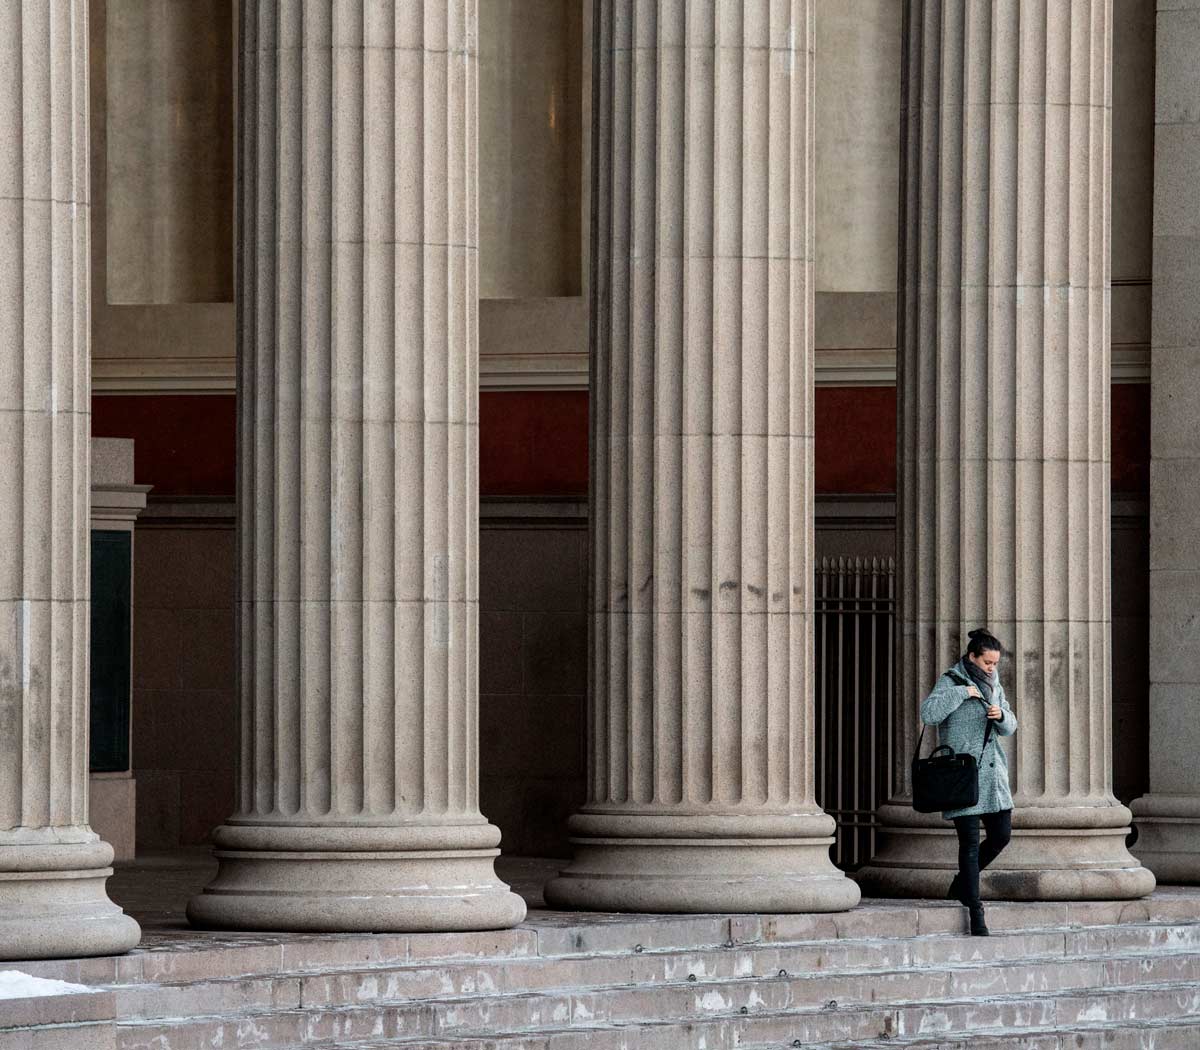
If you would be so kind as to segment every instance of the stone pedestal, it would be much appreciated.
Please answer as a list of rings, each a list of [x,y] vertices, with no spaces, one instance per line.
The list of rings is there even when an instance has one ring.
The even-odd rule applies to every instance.
[[[901,348],[899,365],[900,471],[898,480],[901,625],[892,800],[882,809],[879,853],[858,876],[865,893],[940,897],[958,864],[952,826],[912,811],[908,767],[916,740],[919,704],[940,673],[962,654],[970,627],[988,625],[1010,649],[999,670],[1021,725],[1009,748],[1015,800],[1013,842],[983,879],[984,896],[1029,899],[1125,899],[1150,893],[1155,880],[1124,848],[1131,813],[1112,796],[1110,710],[1109,273],[1111,21],[1108,0],[1027,5],[910,0],[906,7]]]
[[[105,886],[114,852],[88,825],[89,443],[87,13],[86,0],[0,5],[0,237],[0,550],[0,959],[97,955],[128,951],[140,938],[139,926],[106,898]]]
[[[835,824],[814,802],[812,681],[813,537],[813,358],[812,217],[813,3],[646,3],[600,0],[597,21],[598,102],[591,392],[591,605],[589,802],[570,822],[575,859],[546,889],[546,901],[557,907],[670,912],[837,911],[858,903],[858,889],[829,862]]]
[[[1196,507],[1200,494],[1200,197],[1200,69],[1200,6],[1160,0],[1157,21],[1151,444],[1150,633],[1150,793],[1132,804],[1140,834],[1134,851],[1162,882],[1200,883],[1200,675],[1200,546],[1197,542]]]
[[[220,872],[187,911],[194,924],[234,928],[314,930],[463,930],[510,927],[524,918],[525,906],[493,873],[500,833],[480,815],[477,799],[477,349],[476,8],[474,1],[281,4],[247,0],[241,6],[241,170],[239,332],[239,684],[242,708],[237,812],[213,834]]]

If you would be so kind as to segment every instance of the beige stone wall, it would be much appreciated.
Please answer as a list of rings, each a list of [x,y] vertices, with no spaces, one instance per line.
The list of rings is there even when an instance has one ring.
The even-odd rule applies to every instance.
[[[218,116],[233,92],[232,0],[197,0],[186,5],[156,0],[96,0],[91,4],[94,339],[96,389],[121,389],[143,382],[174,389],[233,388],[233,317],[230,256],[221,261],[232,231],[231,122]],[[491,0],[480,6],[481,297],[530,300],[530,318],[542,320],[538,299],[586,294],[590,19],[587,0]],[[888,368],[894,351],[899,129],[900,0],[839,0],[817,5],[816,250],[818,379],[837,381],[830,364],[848,368],[852,356]],[[1113,0],[1113,257],[1112,334],[1115,370],[1145,376],[1149,341],[1150,217],[1153,157],[1154,0]],[[577,357],[587,350],[576,323],[567,318],[551,328],[527,323],[523,338],[497,341],[482,331],[485,381],[502,385],[583,383],[586,369]]]
[[[107,0],[106,49],[106,155],[107,301],[112,304],[143,303],[228,302],[233,299],[233,125],[232,0]]]
[[[479,78],[480,132],[480,296],[485,299],[581,295],[583,266],[581,210],[583,139],[583,25],[587,4],[580,0],[489,0],[479,6],[480,62]]]
[[[839,0],[817,4],[816,250],[817,322],[818,372],[833,361],[829,351],[895,351],[900,76],[901,3],[897,0]],[[1112,338],[1116,371],[1146,377],[1148,365],[1150,306],[1150,232],[1153,172],[1154,0],[1113,0],[1112,235]]]
[[[89,9],[92,324],[92,375],[94,392],[232,390],[235,350],[231,259],[233,219],[232,145],[234,65],[231,0],[188,0],[187,4],[162,0],[90,0]],[[117,95],[110,132],[110,92]],[[113,67],[109,68],[110,25],[113,33]],[[170,69],[169,84],[160,79]]]
[[[898,209],[901,4],[893,0],[841,0],[837,3],[819,3],[816,8],[817,53],[816,134],[816,278],[818,293],[894,293],[897,285],[896,256]]]
[[[1153,177],[1155,33],[1155,0],[1113,0],[1112,145],[1112,288],[1111,336],[1114,353],[1114,373],[1127,362],[1137,362],[1137,375],[1148,379],[1149,367]]]

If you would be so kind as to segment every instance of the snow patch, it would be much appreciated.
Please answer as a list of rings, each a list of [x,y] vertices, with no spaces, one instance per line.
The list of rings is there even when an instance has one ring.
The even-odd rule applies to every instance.
[[[91,993],[99,989],[52,979],[39,978],[16,970],[0,971],[0,1000],[49,996],[82,993]]]

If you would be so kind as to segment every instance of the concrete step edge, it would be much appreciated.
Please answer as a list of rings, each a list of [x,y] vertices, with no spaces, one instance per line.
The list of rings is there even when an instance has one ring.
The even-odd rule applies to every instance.
[[[181,987],[202,984],[226,984],[257,980],[299,980],[345,975],[378,975],[386,973],[434,969],[443,970],[451,966],[506,966],[514,963],[553,966],[566,960],[615,961],[627,959],[632,955],[661,958],[732,952],[762,953],[829,949],[869,951],[903,942],[922,946],[946,943],[995,946],[1034,936],[1100,935],[1115,932],[1126,936],[1136,931],[1147,935],[1193,933],[1197,939],[1195,945],[1183,945],[1177,951],[1200,950],[1200,923],[1195,923],[1127,924],[1032,931],[997,931],[984,942],[964,934],[933,934],[907,938],[842,938],[823,940],[748,942],[714,945],[588,953],[568,956],[538,954],[514,957],[488,956],[461,956],[450,958],[397,959],[366,963],[334,963],[323,966],[254,971],[226,976],[185,978],[178,980],[137,980],[102,983],[100,987],[113,992],[154,987]],[[1145,950],[1164,951],[1176,949],[1147,945]],[[1096,953],[1112,954],[1111,949],[1106,947]]]
[[[932,1037],[925,1035],[911,1037],[897,1036],[884,1040],[856,1040],[801,1044],[804,1050],[939,1050],[946,1047],[970,1046],[982,1050],[1014,1041],[1026,1048],[1020,1041],[1045,1038],[1047,1050],[1074,1048],[1067,1040],[1079,1035],[1104,1038],[1129,1033],[1149,1033],[1177,1032],[1187,1035],[1200,1035],[1200,1017],[1187,1023],[1174,1018],[1160,1021],[1099,1023],[1054,1030],[1021,1027],[1002,1032],[961,1032]],[[544,1029],[538,1032],[483,1036],[407,1037],[380,1039],[322,1041],[304,1045],[306,1050],[386,1050],[397,1047],[407,1050],[499,1050],[510,1046],[534,1050],[553,1046],[552,1040],[590,1032],[619,1034],[630,1026],[597,1025],[590,1028]],[[738,1042],[738,1050],[789,1050],[788,1044],[776,1040],[768,1042]],[[685,1026],[668,1023],[663,1026],[664,1032]],[[1085,1044],[1083,1050],[1093,1050]]]
[[[601,1028],[627,1028],[660,1024],[682,1025],[737,1020],[748,1017],[759,1019],[794,1017],[830,1016],[899,1010],[931,1010],[972,1006],[982,1003],[1010,1005],[1082,998],[1092,1000],[1139,996],[1152,992],[1197,991],[1197,983],[1194,978],[1117,987],[1081,987],[1064,990],[1004,993],[994,995],[889,1001],[839,1003],[832,1010],[827,1004],[793,1009],[736,1012],[715,1011],[668,1018],[639,1018],[597,1024]],[[263,1011],[256,1014],[255,1018],[302,1016],[306,1014],[341,1015],[378,1009],[385,1010],[405,1007],[427,1011],[435,1006],[451,1007],[476,1000],[447,999],[437,1001],[411,1000],[392,1003],[365,1004],[361,1006]],[[117,1029],[181,1028],[203,1022],[226,1024],[243,1020],[241,1016],[216,1014],[179,1018],[136,1020],[117,1019]],[[557,1028],[543,1026],[510,1033],[535,1035],[545,1031],[574,1031],[593,1027],[586,1024],[570,1024]],[[488,1038],[487,1033],[466,1030],[460,1033],[446,1033],[447,1037]],[[517,1001],[538,996],[511,995],[494,997],[499,1000]]]
[[[1055,1031],[1018,1027],[1005,1032],[985,1036],[987,1042],[983,1044],[983,1050],[997,1041],[1018,1040],[1042,1037],[1059,1039],[1064,1048],[1070,1045],[1064,1040],[1084,1036],[1109,1037],[1114,1034],[1149,1032],[1156,1033],[1176,1031],[1197,1037],[1194,1046],[1200,1046],[1200,1016],[1188,1021],[1175,1018],[1140,1021],[1120,1021],[1108,1023],[1089,1023]],[[925,1035],[911,1037],[895,1036],[885,1040],[871,1040],[839,1041],[816,1044],[804,1044],[804,1050],[923,1050],[948,1047],[967,1046],[980,1049],[981,1034],[977,1032],[956,1032],[932,1037]],[[738,1050],[781,1050],[778,1041],[769,1043],[743,1043]],[[369,1043],[355,1050],[373,1050]],[[327,1050],[318,1043],[312,1050]]]
[[[369,1009],[373,1007],[406,1005],[418,1001],[430,1004],[478,1004],[492,1000],[525,996],[538,998],[644,990],[648,982],[611,981],[501,988],[472,993],[452,992],[441,995],[379,996],[368,1001],[353,1002],[343,999],[324,1002],[303,1002],[304,979],[321,979],[328,976],[355,978],[379,977],[379,969],[340,971],[332,975],[216,979],[203,982],[118,987],[114,992],[119,1014],[122,999],[136,994],[153,996],[156,992],[169,1001],[172,995],[191,995],[211,989],[215,994],[250,984],[272,989],[298,982],[296,1010]],[[1000,957],[931,963],[920,967],[925,974],[970,974],[1004,970],[1026,970],[1114,961],[1136,964],[1145,961],[1200,959],[1200,945],[1180,948],[1149,948],[1130,952]],[[908,966],[835,966],[809,971],[787,971],[783,978],[779,971],[734,975],[698,976],[696,980],[669,978],[652,981],[653,988],[666,990],[731,988],[749,982],[785,979],[798,982],[823,980],[885,978],[910,971]],[[197,1016],[249,1018],[280,1011],[278,1003],[263,1006],[235,1007]],[[162,1013],[140,1018],[145,1020],[168,1019],[173,1015]],[[407,972],[407,968],[388,968],[384,973]],[[423,967],[415,969],[441,972],[441,967]]]

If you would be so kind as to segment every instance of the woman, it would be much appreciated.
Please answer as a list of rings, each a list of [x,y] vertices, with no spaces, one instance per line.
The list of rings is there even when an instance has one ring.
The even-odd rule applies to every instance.
[[[959,871],[951,884],[947,899],[956,899],[969,909],[971,935],[988,936],[979,887],[980,872],[991,864],[1010,841],[1012,800],[1005,752],[994,736],[1014,734],[1018,722],[1007,702],[996,672],[1002,649],[1001,643],[987,630],[980,628],[970,631],[968,649],[959,662],[940,677],[929,696],[921,704],[921,719],[925,724],[939,726],[939,743],[949,745],[955,752],[975,755],[979,770],[979,794],[976,806],[942,813],[945,818],[953,821],[957,832]],[[981,819],[988,835],[980,847],[979,828]]]

